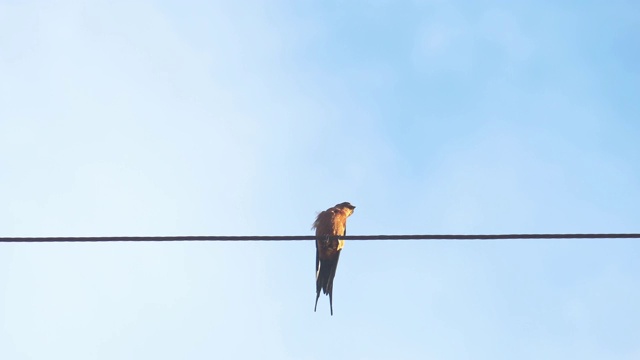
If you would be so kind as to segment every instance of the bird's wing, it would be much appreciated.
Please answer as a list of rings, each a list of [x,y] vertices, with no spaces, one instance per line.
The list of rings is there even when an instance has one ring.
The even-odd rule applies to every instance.
[[[332,259],[330,264],[331,268],[329,270],[329,278],[327,288],[327,293],[331,295],[332,295],[333,282],[336,272],[340,255],[341,250],[337,250],[335,254],[333,259]]]
[[[316,280],[318,277],[320,265],[320,260],[318,246],[318,242],[316,238],[315,242],[316,246]]]

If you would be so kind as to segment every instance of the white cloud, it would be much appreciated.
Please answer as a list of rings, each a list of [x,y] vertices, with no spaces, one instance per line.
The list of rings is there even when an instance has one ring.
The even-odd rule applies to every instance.
[[[463,13],[458,11],[451,5],[440,4],[422,12],[424,17],[416,33],[415,46],[413,57],[415,66],[420,72],[428,74],[436,74],[443,71],[458,73],[480,73],[493,70],[493,65],[502,70],[511,71],[528,61],[534,50],[531,40],[526,33],[521,20],[508,10],[499,8],[491,8],[479,13]]]
[[[414,63],[417,69],[427,74],[444,70],[458,72],[465,72],[470,70],[475,52],[473,26],[465,17],[452,10],[439,12],[435,15],[428,16],[417,31],[416,42],[413,55]]]
[[[151,3],[93,3],[80,5],[64,3],[49,6],[31,3],[7,6],[1,33],[13,33],[25,23],[34,25],[18,37],[0,39],[7,55],[0,58],[0,76],[5,79],[0,114],[0,163],[4,169],[0,190],[3,236],[245,234],[256,233],[261,186],[261,174],[268,169],[274,151],[264,145],[290,135],[278,133],[285,125],[271,129],[269,124],[278,124],[269,102],[286,98],[290,93],[271,80],[285,73],[275,62],[261,61],[279,56],[271,40],[279,38],[261,11],[233,23],[220,6],[206,21],[227,26],[224,31],[242,30],[235,35],[211,33],[203,38],[213,42],[207,49],[182,37],[183,25],[170,22],[165,11]],[[6,270],[0,277],[1,358],[103,358],[180,357],[187,348],[202,356],[216,342],[218,356],[256,352],[255,347],[243,347],[247,338],[272,355],[281,352],[277,330],[277,309],[271,309],[272,300],[257,305],[253,300],[265,293],[269,247],[211,244],[99,244],[10,246]],[[265,85],[274,87],[261,99]],[[251,330],[240,325],[251,319]],[[180,335],[193,331],[194,337]]]

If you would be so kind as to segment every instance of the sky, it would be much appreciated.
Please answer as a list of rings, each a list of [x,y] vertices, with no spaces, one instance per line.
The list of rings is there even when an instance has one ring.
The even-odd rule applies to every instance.
[[[640,232],[640,141],[640,4],[633,1],[321,1],[30,1],[0,0],[0,236],[309,235],[316,213],[346,200],[358,207],[348,221],[349,235]],[[633,240],[529,240],[525,241],[347,241],[334,282],[334,316],[330,316],[328,298],[322,295],[315,313],[315,246],[311,241],[276,242],[72,243],[0,244],[0,359],[9,359],[433,359],[640,359],[640,242]]]

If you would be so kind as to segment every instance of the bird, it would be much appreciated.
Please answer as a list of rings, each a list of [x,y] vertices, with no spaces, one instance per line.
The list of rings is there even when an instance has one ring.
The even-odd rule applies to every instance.
[[[348,202],[342,202],[318,214],[312,228],[315,228],[316,234],[316,297],[314,311],[316,311],[321,289],[324,294],[329,296],[331,316],[333,313],[332,300],[333,284],[340,253],[344,245],[344,240],[336,236],[346,236],[346,220],[353,212],[356,207]]]

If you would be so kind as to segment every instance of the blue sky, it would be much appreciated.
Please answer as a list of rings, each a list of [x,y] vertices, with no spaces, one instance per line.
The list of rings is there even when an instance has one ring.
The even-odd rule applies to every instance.
[[[0,236],[225,235],[309,235],[316,212],[346,200],[358,206],[348,225],[350,234],[637,232],[640,209],[640,101],[640,4],[629,2],[443,1],[212,2],[138,1],[44,2],[0,0]],[[323,295],[314,314],[314,247],[313,242],[0,244],[0,359],[322,359],[637,359],[640,355],[640,264],[640,243],[632,240],[572,241],[430,242],[395,241],[347,242],[335,281],[333,318]]]

